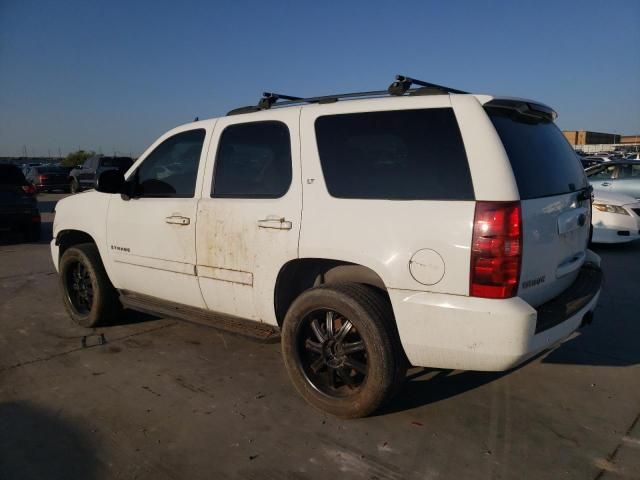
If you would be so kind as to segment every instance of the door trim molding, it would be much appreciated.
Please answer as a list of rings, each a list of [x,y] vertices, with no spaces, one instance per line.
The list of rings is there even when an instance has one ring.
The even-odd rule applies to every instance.
[[[201,277],[249,286],[253,286],[253,273],[239,270],[228,269],[203,265],[196,265],[197,276]]]
[[[178,273],[186,275],[195,276],[195,265],[186,263],[135,255],[129,254],[124,255],[113,255],[114,262],[141,267]]]

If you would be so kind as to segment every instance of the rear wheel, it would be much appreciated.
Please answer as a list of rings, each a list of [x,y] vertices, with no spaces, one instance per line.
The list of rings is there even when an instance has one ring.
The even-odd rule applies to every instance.
[[[80,325],[86,327],[93,327],[113,321],[120,315],[122,308],[117,292],[111,283],[101,261],[97,247],[91,243],[77,245],[66,250],[60,260],[60,283],[65,307],[71,318]]]
[[[381,294],[367,286],[356,284],[337,284],[310,289],[299,296],[290,307],[283,324],[282,335],[282,350],[285,364],[292,382],[301,395],[312,405],[322,410],[344,418],[356,418],[371,414],[391,398],[404,378],[406,366],[387,301]]]

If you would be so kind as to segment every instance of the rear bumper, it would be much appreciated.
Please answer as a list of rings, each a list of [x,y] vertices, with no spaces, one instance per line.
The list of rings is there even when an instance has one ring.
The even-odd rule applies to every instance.
[[[35,186],[38,190],[55,189],[65,189],[69,188],[69,183],[45,183],[41,184],[35,184]]]
[[[401,340],[407,356],[412,364],[418,366],[452,369],[491,371],[502,371],[515,367],[533,356],[565,339],[578,328],[584,320],[589,320],[600,296],[602,277],[599,267],[592,265],[582,269],[594,269],[598,273],[584,271],[589,278],[577,281],[558,297],[536,309],[518,297],[502,300],[398,290],[389,290]]]
[[[20,208],[16,208],[14,211],[6,209],[0,212],[0,232],[13,231],[21,231],[31,227],[31,226],[40,224],[40,215],[38,209]]]

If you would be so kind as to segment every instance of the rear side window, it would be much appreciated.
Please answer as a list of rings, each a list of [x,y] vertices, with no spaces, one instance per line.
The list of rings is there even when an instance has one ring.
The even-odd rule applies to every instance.
[[[232,125],[225,128],[220,138],[215,165],[214,179],[211,196],[216,197],[249,198],[278,198],[284,196],[288,190],[292,180],[290,134],[288,128],[284,123],[276,121],[266,121]]]
[[[525,117],[509,110],[487,108],[487,112],[504,146],[512,167],[521,199],[529,199],[563,194],[587,187],[587,180],[582,166],[574,151],[561,132],[553,122],[535,117]]]
[[[458,125],[451,108],[428,109],[373,112],[325,116],[319,117],[315,123],[315,127],[321,164],[328,191],[332,196],[343,198],[409,200],[474,200],[474,194],[467,159]]]

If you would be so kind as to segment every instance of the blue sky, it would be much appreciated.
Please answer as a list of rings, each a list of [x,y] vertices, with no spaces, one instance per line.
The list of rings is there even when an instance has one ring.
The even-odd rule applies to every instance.
[[[255,103],[264,89],[297,95],[312,95],[386,88],[396,72],[470,91],[528,97],[548,103],[559,112],[559,127],[633,134],[640,133],[640,1],[544,1],[314,1],[281,2],[271,1],[96,1],[0,0],[0,155],[20,155],[25,145],[29,154],[46,155],[80,148],[138,154],[162,132],[196,117],[205,118],[220,115],[234,107]]]

